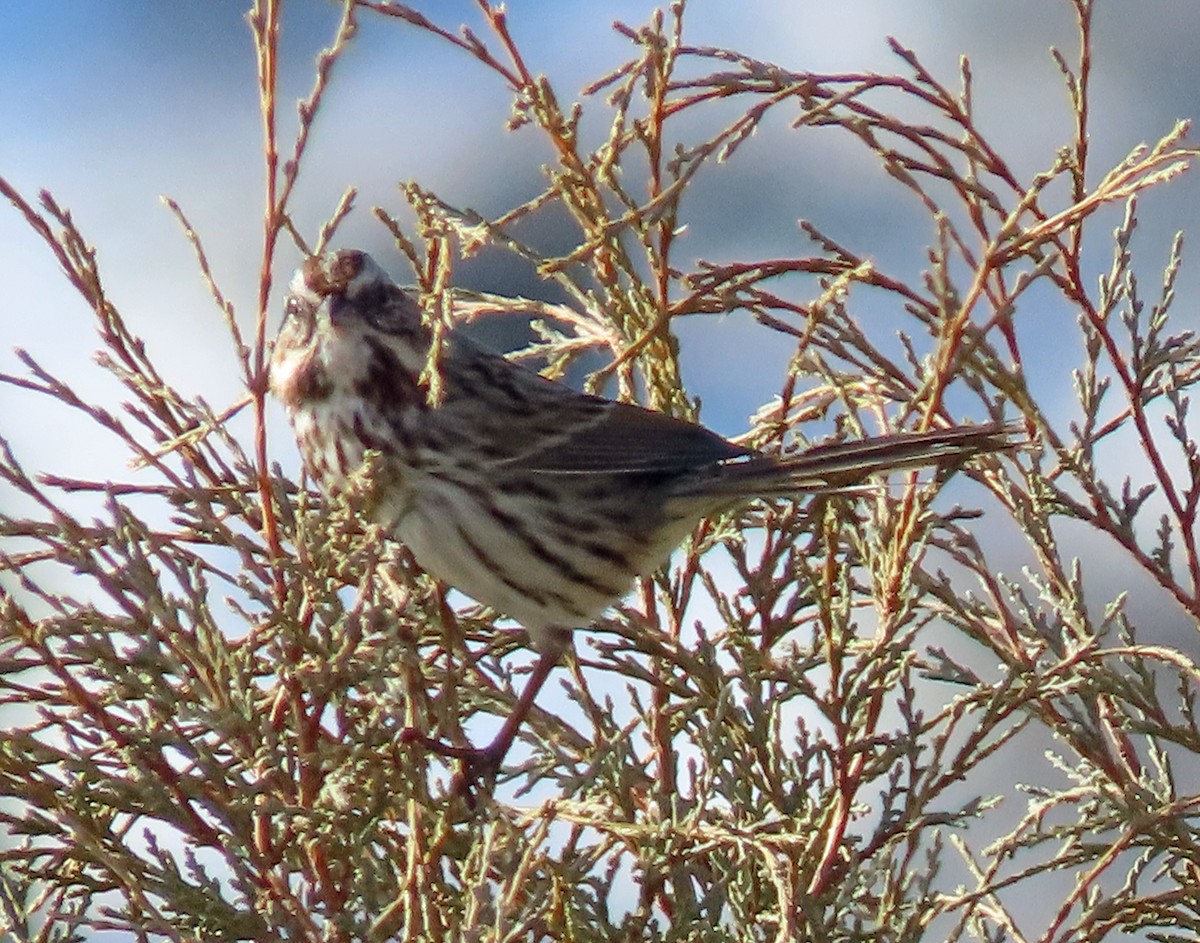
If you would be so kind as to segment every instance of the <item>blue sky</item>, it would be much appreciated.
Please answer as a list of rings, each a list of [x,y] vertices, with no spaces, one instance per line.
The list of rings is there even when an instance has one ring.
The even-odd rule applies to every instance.
[[[262,198],[261,139],[251,42],[242,0],[171,4],[150,0],[51,3],[6,3],[0,23],[0,171],[30,198],[45,187],[70,211],[99,253],[111,295],[171,378],[219,405],[239,395],[225,330],[196,273],[192,253],[159,196],[177,198],[205,241],[215,272],[245,327],[253,318]],[[343,229],[342,242],[371,248],[402,278],[405,272],[368,207],[403,208],[396,183],[414,178],[454,203],[497,212],[537,193],[549,152],[535,132],[505,133],[508,92],[483,69],[446,45],[403,25],[364,13],[360,35],[335,76],[293,209],[299,226],[311,235],[349,184],[361,187],[359,210]],[[1052,44],[1074,57],[1071,5],[1049,0],[854,0],[836,5],[767,0],[692,0],[685,35],[694,44],[727,46],[796,70],[900,70],[885,41],[892,34],[950,82],[962,52],[972,59],[979,121],[1022,174],[1047,167],[1071,133],[1065,96],[1048,51]],[[682,264],[805,253],[795,222],[803,216],[882,262],[916,274],[930,233],[928,219],[900,201],[871,156],[845,139],[796,134],[776,119],[727,164],[711,168],[692,188]],[[1200,6],[1185,0],[1099,4],[1092,152],[1097,171],[1194,112],[1200,89],[1193,39],[1200,34]],[[11,348],[23,346],[102,402],[114,392],[111,382],[87,363],[95,347],[89,314],[58,275],[50,254],[8,206],[0,209],[0,371],[20,370]],[[744,431],[748,416],[774,392],[790,348],[737,314],[682,325],[685,376],[705,403],[704,419],[726,435]],[[651,15],[649,2],[585,3],[511,0],[508,20],[533,69],[547,74],[565,97],[624,59],[629,44],[609,28],[615,18],[639,25]],[[0,385],[2,428],[31,467],[102,476],[125,475],[124,458],[86,422],[46,411],[38,399]],[[287,142],[295,122],[292,104],[311,87],[313,55],[331,38],[339,8],[321,0],[297,0],[285,8],[280,98]],[[1142,246],[1150,278],[1172,233],[1195,220],[1200,190],[1188,177],[1144,201]],[[1055,343],[1070,312],[1018,312],[1044,362],[1029,364],[1065,408],[1077,349]],[[527,272],[492,253],[455,269],[460,284],[498,292],[554,295]],[[483,33],[475,5],[467,0],[420,5],[447,26],[464,20]],[[1198,276],[1190,265],[1182,276],[1180,312],[1193,309]],[[277,455],[287,468],[297,465],[291,442],[279,437]],[[284,250],[276,280],[284,280],[298,256]],[[1102,237],[1095,256],[1096,273],[1108,264]],[[603,100],[589,101],[603,126]]]
[[[49,4],[27,0],[4,5],[0,24],[0,173],[32,199],[44,187],[69,209],[99,254],[110,294],[170,377],[218,406],[240,395],[226,331],[197,274],[190,249],[159,196],[177,198],[204,239],[215,273],[246,329],[253,320],[262,200],[261,138],[252,46],[242,0],[173,4],[150,0],[102,0]],[[368,207],[403,210],[397,182],[413,178],[453,203],[496,213],[537,193],[549,152],[535,131],[507,134],[508,91],[463,54],[403,24],[363,13],[361,33],[334,78],[293,208],[298,225],[311,236],[349,184],[360,187],[359,211],[343,227],[341,243],[371,249],[402,279],[406,273]],[[951,83],[963,52],[973,61],[978,120],[1021,174],[1047,167],[1070,136],[1069,111],[1048,47],[1058,44],[1070,60],[1076,51],[1071,6],[1064,0],[853,0],[835,5],[773,0],[692,0],[685,37],[694,44],[733,47],[788,68],[850,71],[902,69],[885,42],[891,34]],[[797,255],[809,251],[795,224],[803,216],[879,261],[916,276],[930,235],[929,219],[902,199],[871,156],[847,139],[791,131],[777,118],[730,161],[699,176],[691,192],[680,263]],[[1188,0],[1144,0],[1098,5],[1092,151],[1096,172],[1194,112],[1200,89],[1193,41],[1200,32],[1200,6]],[[74,378],[84,396],[111,403],[115,385],[89,362],[96,345],[89,313],[61,278],[49,253],[14,212],[0,208],[0,371],[21,371],[11,348],[26,347],[49,367]],[[681,325],[685,378],[704,403],[703,420],[729,436],[745,430],[749,415],[775,392],[791,346],[736,314]],[[508,20],[533,69],[547,74],[566,98],[625,58],[629,43],[610,29],[614,19],[643,24],[653,6],[641,0],[596,3],[511,0]],[[46,408],[37,398],[0,384],[1,428],[30,467],[98,477],[125,477],[125,456],[87,422]],[[311,87],[313,55],[332,37],[339,7],[321,0],[296,0],[285,7],[280,98],[285,145],[294,126],[294,104]],[[1080,360],[1076,342],[1062,344],[1073,317],[1046,298],[1047,310],[1019,310],[1020,325],[1032,339],[1030,370],[1069,415],[1070,369]],[[1190,176],[1143,200],[1141,247],[1149,285],[1173,232],[1196,220],[1200,190]],[[554,294],[526,270],[493,253],[455,268],[460,284],[498,293]],[[464,21],[485,32],[470,0],[441,0],[420,5],[447,26]],[[1184,266],[1178,312],[1193,327],[1199,267]],[[273,457],[295,470],[296,453],[286,434],[275,437]],[[1098,226],[1094,273],[1108,266],[1107,229]],[[299,256],[285,246],[276,279],[283,282]],[[602,99],[586,102],[599,127],[607,123]]]
[[[13,2],[0,17],[0,172],[30,196],[47,187],[70,209],[99,250],[115,294],[168,359],[184,337],[182,367],[195,366],[195,348],[217,324],[198,284],[188,249],[158,198],[163,193],[179,200],[203,236],[228,294],[249,318],[261,211],[260,135],[251,44],[242,0],[166,4],[144,0],[63,3]],[[373,201],[398,210],[397,181],[413,177],[455,202],[496,210],[536,191],[547,152],[534,133],[505,134],[506,90],[458,53],[411,29],[366,14],[356,46],[337,75],[297,203],[297,218],[312,231],[351,182],[363,188],[360,210],[346,236],[381,247],[388,241],[365,210]],[[1046,166],[1067,134],[1065,102],[1047,51],[1052,42],[1071,55],[1073,37],[1069,4],[1032,0],[1000,4],[954,0],[860,0],[834,5],[755,0],[736,4],[696,0],[689,6],[688,37],[693,43],[732,46],[788,67],[835,70],[896,69],[884,37],[893,34],[951,80],[959,52],[971,54],[983,123],[1026,173]],[[695,189],[685,262],[799,252],[794,221],[802,215],[888,259],[918,266],[929,227],[919,214],[879,224],[875,202],[886,183],[861,149],[836,145],[825,151],[775,128],[745,148],[737,161],[702,177]],[[1200,31],[1200,9],[1184,0],[1099,5],[1095,166],[1115,161],[1136,143],[1159,135],[1200,100],[1193,40]],[[536,69],[547,73],[568,95],[621,59],[628,47],[608,26],[617,17],[638,25],[649,15],[650,3],[559,3],[512,0],[508,19]],[[87,345],[85,315],[62,294],[47,254],[13,213],[0,213],[0,271],[9,301],[0,303],[0,367],[10,370],[13,343],[40,350],[69,333],[72,357]],[[329,40],[337,12],[335,4],[306,0],[286,7],[281,98],[285,111],[310,87],[312,55]],[[493,259],[460,267],[461,281],[488,290],[536,293],[537,283]],[[733,434],[767,392],[745,377],[744,393],[724,389],[710,421]],[[1187,180],[1164,195],[1159,241],[1193,217],[1197,187]],[[711,403],[716,399],[704,378],[729,341],[688,336],[698,385]],[[426,4],[442,23],[479,22],[473,2]],[[755,352],[770,358],[774,338],[764,338]],[[0,389],[0,410],[12,392]]]

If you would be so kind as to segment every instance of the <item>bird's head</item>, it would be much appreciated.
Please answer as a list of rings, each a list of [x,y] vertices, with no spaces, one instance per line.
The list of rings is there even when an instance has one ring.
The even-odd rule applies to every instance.
[[[270,389],[287,407],[330,396],[340,387],[353,389],[367,379],[365,374],[386,350],[386,360],[419,373],[429,345],[429,334],[422,322],[420,305],[401,289],[369,255],[359,250],[342,250],[308,258],[293,276],[285,302],[285,316],[270,360]]]

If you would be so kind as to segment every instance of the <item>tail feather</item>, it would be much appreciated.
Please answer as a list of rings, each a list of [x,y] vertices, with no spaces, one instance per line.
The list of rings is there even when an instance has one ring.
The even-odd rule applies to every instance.
[[[1020,446],[1024,428],[1021,424],[989,424],[913,433],[903,433],[815,446],[799,454],[782,458],[757,457],[744,461],[727,463],[724,467],[730,483],[740,489],[767,496],[807,491],[827,491],[853,487],[874,475],[906,469],[957,464],[977,455],[1006,451]]]

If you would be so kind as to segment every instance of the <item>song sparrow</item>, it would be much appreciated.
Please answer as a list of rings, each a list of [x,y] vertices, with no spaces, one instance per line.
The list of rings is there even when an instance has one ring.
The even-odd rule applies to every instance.
[[[439,579],[523,624],[541,656],[516,707],[494,742],[481,750],[438,747],[442,753],[466,760],[467,778],[497,769],[540,687],[568,644],[571,629],[586,626],[627,591],[635,577],[657,569],[703,516],[761,497],[837,489],[889,470],[947,462],[1010,447],[1012,428],[993,425],[961,427],[818,447],[782,459],[741,447],[700,426],[632,405],[582,394],[486,351],[452,331],[445,339],[439,362],[443,398],[434,405],[418,381],[432,343],[419,304],[362,251],[342,251],[307,259],[293,280],[271,362],[270,387],[287,409],[308,472],[325,493],[337,492],[363,464],[368,449],[381,453],[374,517],[404,543],[421,566]]]

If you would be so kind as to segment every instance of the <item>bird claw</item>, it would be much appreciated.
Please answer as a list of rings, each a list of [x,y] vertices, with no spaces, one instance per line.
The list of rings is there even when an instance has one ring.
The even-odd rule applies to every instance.
[[[417,743],[429,752],[447,759],[457,760],[460,766],[451,779],[450,796],[463,798],[472,809],[476,806],[477,798],[476,786],[495,779],[507,749],[507,744],[495,743],[483,748],[452,745],[428,736],[410,726],[400,732],[400,742],[406,744]]]

